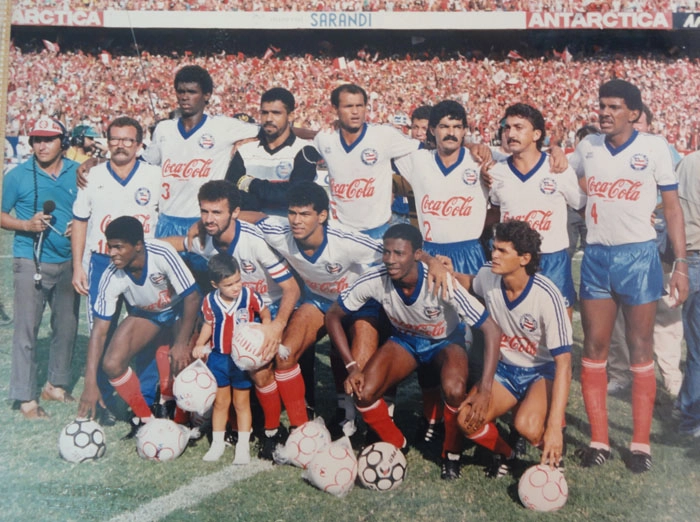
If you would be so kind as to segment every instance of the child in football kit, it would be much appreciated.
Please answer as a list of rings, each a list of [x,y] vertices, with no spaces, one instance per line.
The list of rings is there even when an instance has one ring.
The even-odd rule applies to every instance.
[[[199,358],[207,357],[207,365],[214,375],[218,386],[213,408],[212,421],[212,441],[210,449],[202,459],[206,461],[217,461],[223,454],[225,448],[224,437],[232,397],[238,425],[238,440],[236,444],[234,463],[242,465],[250,462],[249,440],[252,427],[252,416],[250,404],[250,390],[252,383],[247,373],[236,366],[231,357],[231,345],[235,328],[238,324],[253,322],[257,315],[264,325],[271,321],[270,311],[266,308],[260,295],[242,285],[240,270],[237,261],[229,255],[217,254],[209,260],[208,269],[212,287],[216,289],[205,297],[201,309],[205,320],[193,351],[193,356]]]

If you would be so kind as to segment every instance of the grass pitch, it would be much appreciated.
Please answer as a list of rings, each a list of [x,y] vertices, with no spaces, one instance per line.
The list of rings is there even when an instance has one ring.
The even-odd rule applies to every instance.
[[[471,446],[464,452],[462,478],[449,484],[439,479],[439,447],[413,447],[408,456],[408,477],[398,490],[381,494],[356,487],[342,500],[314,489],[300,478],[301,470],[286,466],[272,466],[257,461],[242,469],[231,466],[233,452],[229,448],[219,463],[206,463],[201,460],[209,445],[204,439],[176,460],[162,465],[138,458],[134,441],[119,441],[129,428],[123,422],[106,429],[107,453],[100,461],[72,465],[58,457],[57,442],[60,429],[75,417],[77,406],[44,402],[51,418],[45,421],[26,421],[5,402],[0,439],[0,521],[96,521],[101,520],[232,521],[371,521],[375,520],[450,521],[536,520],[547,516],[523,509],[517,498],[517,478],[490,480],[483,476],[484,454]],[[672,402],[659,383],[652,433],[653,471],[635,476],[626,470],[623,460],[631,435],[630,394],[608,398],[614,460],[601,468],[585,470],[578,467],[572,451],[588,441],[588,426],[581,396],[579,379],[582,334],[579,320],[575,319],[574,376],[567,412],[569,454],[566,460],[566,476],[569,486],[569,501],[560,512],[548,517],[566,521],[594,520],[697,521],[700,504],[700,440],[679,436],[671,414]],[[411,440],[419,414],[420,394],[413,376],[400,387],[396,419]],[[328,419],[334,411],[334,393],[329,373],[328,344],[323,342],[317,356],[317,411]],[[11,316],[12,309],[12,279],[11,234],[0,234],[0,302]],[[0,327],[0,394],[7,396],[10,372],[12,325]],[[73,393],[77,398],[82,390],[82,376],[87,339],[85,325],[81,324],[73,368],[74,384]],[[45,381],[48,329],[43,325],[39,342],[40,384]],[[538,451],[529,447],[527,465],[538,461]]]

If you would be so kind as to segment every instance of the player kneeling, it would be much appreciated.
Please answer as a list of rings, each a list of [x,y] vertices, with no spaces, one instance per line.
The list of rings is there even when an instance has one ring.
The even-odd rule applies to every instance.
[[[235,364],[231,356],[233,333],[238,326],[254,321],[257,315],[265,325],[271,321],[270,311],[266,308],[260,295],[243,286],[239,265],[234,258],[226,254],[217,254],[208,261],[208,269],[211,285],[215,289],[206,296],[202,305],[202,311],[204,322],[193,352],[193,357],[202,358],[207,355],[207,365],[216,378],[218,388],[214,402],[212,418],[212,445],[202,460],[215,462],[223,455],[225,448],[224,436],[233,394],[233,403],[236,414],[238,430],[238,439],[235,449],[234,464],[241,465],[250,463],[249,439],[252,428],[252,416],[250,404],[250,390],[253,384],[248,374]]]
[[[514,424],[517,431],[531,443],[543,449],[541,463],[559,466],[564,454],[563,430],[571,376],[571,356],[572,330],[562,295],[550,280],[537,273],[541,240],[539,234],[522,221],[510,221],[497,225],[492,254],[492,263],[481,269],[473,281],[472,289],[477,295],[482,296],[491,315],[503,330],[500,346],[500,354],[487,415],[483,422],[474,413],[475,396],[473,391],[461,406],[458,419],[460,427],[468,438],[495,453],[494,463],[487,471],[487,476],[495,478],[507,474],[514,454],[512,449],[500,436],[494,420],[517,406],[514,416]]]
[[[443,444],[441,478],[454,479],[460,476],[460,458],[463,440],[457,425],[458,408],[465,398],[468,373],[468,359],[464,344],[463,323],[480,328],[484,332],[486,340],[484,378],[473,390],[473,412],[479,418],[484,416],[490,400],[492,381],[497,361],[500,330],[481,304],[458,284],[450,296],[444,298],[434,295],[428,288],[428,268],[419,260],[422,254],[422,238],[419,231],[410,225],[400,224],[390,228],[384,235],[383,266],[372,269],[356,281],[349,289],[342,293],[326,315],[326,327],[349,372],[345,385],[347,393],[353,394],[364,420],[382,440],[402,449],[406,449],[406,439],[390,417],[387,406],[382,397],[386,390],[400,382],[421,365],[430,366],[438,372],[445,403],[444,417],[445,435]],[[392,330],[390,338],[372,356],[361,371],[353,358],[341,321],[345,315],[361,308],[370,298],[380,302],[389,318]]]

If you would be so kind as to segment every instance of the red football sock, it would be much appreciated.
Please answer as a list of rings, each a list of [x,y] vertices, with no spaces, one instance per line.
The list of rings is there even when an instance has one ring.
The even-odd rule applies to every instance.
[[[134,414],[141,418],[147,418],[153,416],[140,390],[140,382],[137,375],[129,367],[126,372],[121,376],[114,379],[110,379],[110,383],[122,398],[131,408]]]
[[[446,457],[447,452],[451,453],[460,454],[462,451],[464,438],[458,426],[457,419],[458,410],[453,408],[446,404],[445,403],[444,412],[444,427],[445,431],[442,452],[442,458]]]
[[[305,399],[305,386],[300,367],[297,363],[295,366],[287,370],[276,370],[275,375],[280,395],[288,414],[290,426],[297,427],[308,421]]]
[[[405,441],[405,437],[395,424],[389,415],[387,404],[383,399],[380,399],[373,404],[365,408],[356,408],[361,414],[366,424],[370,426],[377,434],[381,440],[390,443],[399,449],[403,447]]]
[[[159,377],[159,385],[161,397],[168,397],[172,398],[174,396],[172,389],[173,383],[169,358],[170,346],[166,344],[167,345],[162,345],[156,350],[155,359]]]
[[[631,365],[632,377],[632,400],[633,430],[632,443],[650,445],[650,435],[653,411],[656,392],[656,380],[654,368],[654,361],[649,362],[636,365]]]
[[[277,382],[273,381],[270,385],[260,388],[256,387],[255,391],[264,415],[264,426],[266,430],[273,430],[278,428],[280,424],[281,408],[281,402]]]
[[[436,386],[436,388],[422,389],[423,411],[424,417],[431,423],[436,423],[443,419],[443,403],[440,388]]]
[[[486,448],[495,453],[503,455],[507,458],[512,457],[512,449],[501,436],[495,424],[492,422],[485,425],[480,431],[475,433],[468,437],[468,438],[481,446]],[[447,422],[447,408],[446,411],[446,424]]]
[[[186,425],[189,420],[189,416],[188,412],[184,411],[180,407],[176,406],[174,414],[173,421],[178,424],[184,425],[185,423]]]
[[[606,361],[599,361],[582,358],[581,385],[584,402],[585,407],[591,428],[591,442],[609,446],[607,404],[606,406],[607,394],[607,380]]]

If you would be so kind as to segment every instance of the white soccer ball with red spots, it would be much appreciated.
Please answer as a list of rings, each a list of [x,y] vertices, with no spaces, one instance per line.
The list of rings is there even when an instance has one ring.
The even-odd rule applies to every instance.
[[[263,351],[264,335],[260,324],[254,323],[244,323],[236,325],[232,342],[231,356],[235,364],[241,369],[245,371],[257,369],[268,363],[270,359],[263,359]]]
[[[136,438],[137,453],[144,459],[160,462],[164,462],[176,459],[182,454],[188,443],[189,439],[189,429],[168,419],[152,419],[139,429]]]
[[[368,489],[379,491],[388,491],[398,488],[406,477],[407,463],[405,456],[398,448],[387,442],[378,442],[368,446],[362,450],[358,458],[358,479],[361,485]]]
[[[275,462],[282,464],[288,463],[301,468],[306,468],[318,451],[330,444],[332,439],[329,431],[325,425],[321,417],[307,422],[296,428],[290,433],[284,446],[279,446],[273,455]]]
[[[565,478],[563,474],[559,469],[551,467],[547,465],[538,464],[529,468],[522,476],[519,482],[518,491],[520,499],[524,506],[534,511],[545,512],[555,511],[564,506],[568,498],[568,486]]]
[[[58,446],[60,456],[66,460],[73,463],[78,463],[90,460],[96,460],[100,458],[105,454],[106,448],[105,434],[102,428],[97,422],[83,418],[78,418],[63,428],[59,436]]]
[[[212,373],[206,365],[201,360],[197,359],[178,374],[173,383],[173,393],[178,407],[185,411],[203,414],[211,408],[215,400],[217,389],[217,383]]]
[[[316,453],[302,474],[303,478],[319,489],[338,497],[342,497],[348,494],[352,489],[357,476],[357,461],[349,440],[345,437],[328,445]]]

